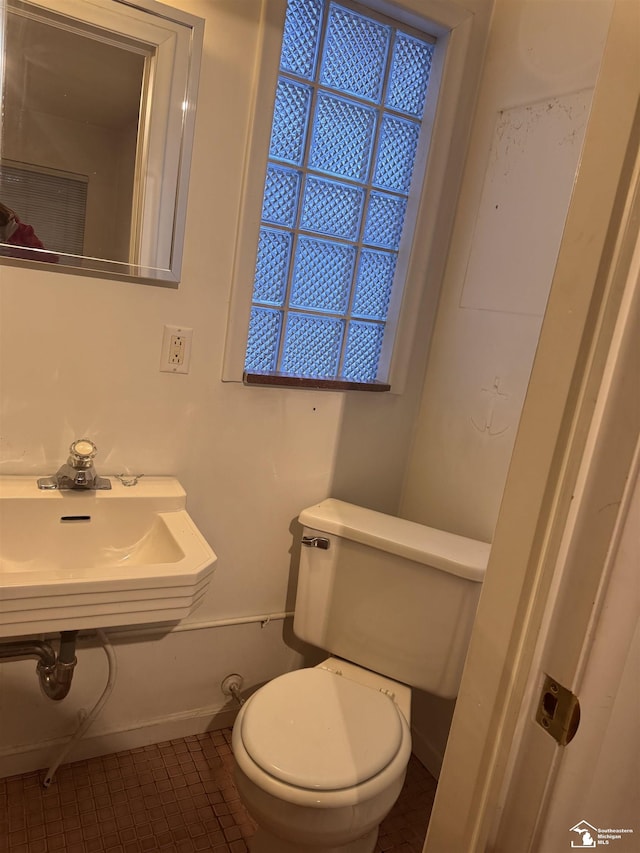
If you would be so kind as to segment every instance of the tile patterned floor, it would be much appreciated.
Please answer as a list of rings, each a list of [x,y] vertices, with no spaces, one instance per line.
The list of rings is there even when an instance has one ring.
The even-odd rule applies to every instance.
[[[240,802],[233,780],[230,728],[69,764],[59,769],[52,785],[46,790],[40,785],[45,771],[0,779],[0,852],[5,853],[103,853],[195,853],[202,850],[217,853],[246,853],[255,826]],[[416,759],[412,757],[402,795],[380,829],[377,853],[420,853],[435,790],[435,781]]]

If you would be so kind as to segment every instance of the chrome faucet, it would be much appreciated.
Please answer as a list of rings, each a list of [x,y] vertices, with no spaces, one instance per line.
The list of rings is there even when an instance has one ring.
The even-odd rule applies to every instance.
[[[37,482],[38,488],[46,490],[52,489],[67,490],[104,490],[111,489],[111,483],[108,478],[100,477],[96,474],[93,460],[97,452],[97,447],[93,442],[85,438],[74,441],[70,447],[70,454],[66,463],[62,465],[54,476],[39,478]]]

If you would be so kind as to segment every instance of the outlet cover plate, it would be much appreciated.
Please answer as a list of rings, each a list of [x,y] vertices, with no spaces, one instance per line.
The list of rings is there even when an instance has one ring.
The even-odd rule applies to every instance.
[[[193,329],[182,326],[174,326],[164,325],[159,371],[164,372],[187,374],[189,370]]]

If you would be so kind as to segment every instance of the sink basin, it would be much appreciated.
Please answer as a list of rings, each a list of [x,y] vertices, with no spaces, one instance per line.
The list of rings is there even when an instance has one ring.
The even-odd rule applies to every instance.
[[[44,491],[37,488],[37,476],[1,476],[0,481],[0,637],[86,628],[177,621],[188,615],[202,599],[213,573],[216,556],[186,511],[186,494],[178,481],[171,477],[145,477],[129,488],[113,477],[111,491]]]

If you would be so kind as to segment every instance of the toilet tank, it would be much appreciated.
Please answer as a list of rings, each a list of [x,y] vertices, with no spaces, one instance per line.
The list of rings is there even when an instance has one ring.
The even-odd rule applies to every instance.
[[[293,631],[299,638],[364,667],[445,698],[456,697],[490,550],[488,543],[476,541],[334,499],[328,499],[302,511],[299,517],[303,532]],[[304,545],[304,540],[318,538],[317,542]]]

